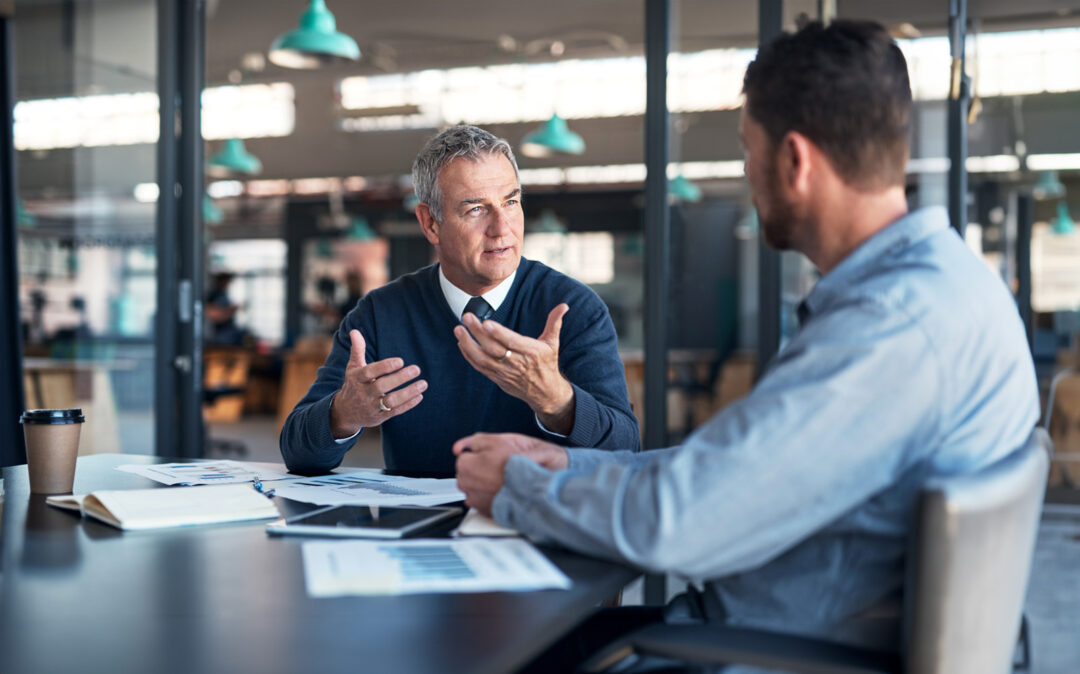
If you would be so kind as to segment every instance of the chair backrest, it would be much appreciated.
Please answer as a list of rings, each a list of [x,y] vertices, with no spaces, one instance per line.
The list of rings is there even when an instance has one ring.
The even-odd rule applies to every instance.
[[[997,674],[1011,671],[1046,484],[1051,445],[1044,430],[1036,427],[1021,448],[977,473],[932,481],[924,487],[920,500],[917,527],[909,563],[904,632],[905,671],[923,674]]]

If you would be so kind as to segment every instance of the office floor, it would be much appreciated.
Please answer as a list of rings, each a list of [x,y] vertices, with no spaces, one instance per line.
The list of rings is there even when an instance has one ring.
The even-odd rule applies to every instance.
[[[1026,608],[1032,635],[1032,674],[1072,674],[1080,669],[1080,517],[1080,499],[1058,498],[1073,502],[1052,504],[1046,507],[1040,529],[1029,587]],[[209,430],[211,441],[241,442],[246,448],[246,455],[216,453],[207,458],[233,458],[256,461],[280,461],[275,419],[271,417],[248,417],[236,423],[212,425]],[[378,432],[366,432],[347,455],[343,465],[369,467],[383,467]],[[639,581],[631,585],[623,595],[624,603],[641,603],[641,590]],[[669,589],[678,590],[676,583],[669,581]]]

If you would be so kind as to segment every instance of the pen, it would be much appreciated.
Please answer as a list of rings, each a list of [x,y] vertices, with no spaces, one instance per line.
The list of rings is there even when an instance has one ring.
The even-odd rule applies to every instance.
[[[276,490],[275,489],[271,489],[264,491],[263,484],[259,478],[255,477],[252,481],[254,489],[268,498],[273,498]]]

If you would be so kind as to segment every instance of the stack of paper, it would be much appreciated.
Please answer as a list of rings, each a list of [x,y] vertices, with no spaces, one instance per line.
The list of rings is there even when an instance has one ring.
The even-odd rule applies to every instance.
[[[346,595],[397,594],[440,592],[520,591],[570,587],[570,580],[530,544],[522,539],[489,540],[485,539],[451,540],[429,539],[422,540],[387,542],[365,541],[305,543],[302,548],[308,594],[314,597],[328,597]]]
[[[200,485],[251,482],[256,478],[264,482],[289,478],[293,476],[249,463],[226,460],[182,463],[147,464],[130,464],[118,466],[118,470],[139,475],[166,485]]]
[[[420,479],[386,475],[373,471],[358,471],[290,481],[285,484],[275,485],[277,496],[318,505],[401,505],[430,506],[463,501],[466,495],[457,488],[456,479]]]

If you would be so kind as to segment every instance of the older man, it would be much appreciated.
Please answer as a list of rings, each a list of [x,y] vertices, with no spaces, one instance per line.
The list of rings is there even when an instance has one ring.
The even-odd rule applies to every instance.
[[[904,187],[912,103],[905,58],[881,25],[837,20],[827,27],[815,22],[762,48],[746,72],[740,130],[750,188],[766,241],[775,248],[802,251],[824,275],[798,309],[801,326],[746,398],[726,408],[675,448],[637,454],[570,449],[518,435],[477,435],[457,442],[459,483],[472,505],[530,536],[657,571],[679,574],[706,588],[696,604],[705,618],[865,644],[856,616],[901,589],[906,540],[919,487],[929,478],[977,471],[1022,446],[1038,417],[1038,390],[1024,332],[1009,291],[952,230],[941,207],[908,212]],[[565,671],[565,665],[547,661],[539,669]]]
[[[439,261],[367,294],[341,322],[332,351],[312,387],[287,418],[279,441],[288,468],[301,472],[325,471],[337,466],[363,428],[381,426],[385,464],[390,471],[419,475],[453,476],[452,441],[474,431],[515,432],[574,446],[636,448],[639,444],[638,424],[630,408],[613,325],[603,301],[586,286],[542,264],[521,258],[524,218],[516,162],[508,143],[479,128],[461,125],[443,131],[428,142],[414,161],[413,180],[420,202],[415,211],[424,235],[436,250]]]

